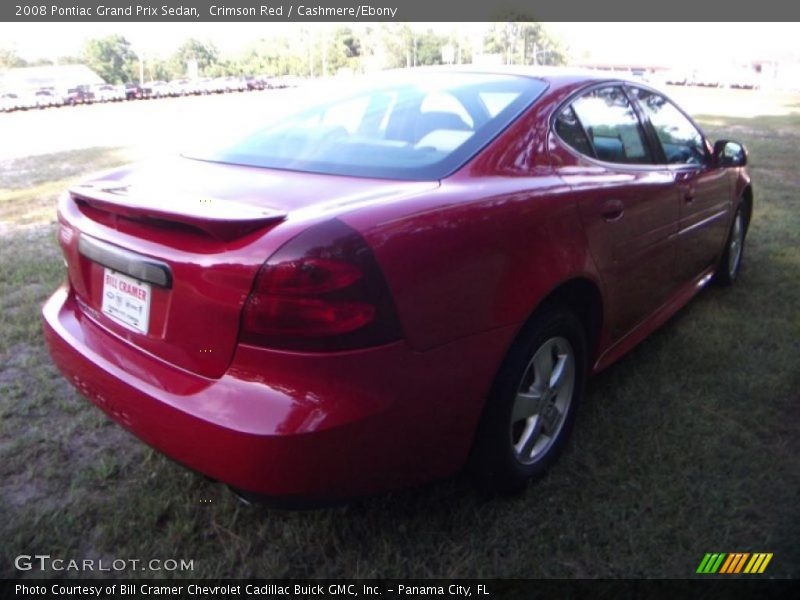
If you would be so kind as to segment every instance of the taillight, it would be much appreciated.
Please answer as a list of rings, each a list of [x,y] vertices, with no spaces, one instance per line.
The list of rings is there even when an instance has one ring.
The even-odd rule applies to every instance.
[[[289,241],[267,260],[258,273],[253,289],[244,306],[240,339],[244,343],[294,350],[331,351],[367,347],[395,341],[401,337],[400,326],[390,291],[372,251],[358,233],[340,221],[332,220],[310,228]]]

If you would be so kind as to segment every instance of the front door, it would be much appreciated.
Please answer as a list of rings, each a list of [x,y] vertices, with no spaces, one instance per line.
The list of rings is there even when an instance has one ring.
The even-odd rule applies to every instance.
[[[660,94],[639,88],[632,88],[631,92],[637,99],[663,151],[665,161],[674,172],[680,209],[678,235],[678,260],[676,274],[680,282],[688,282],[716,264],[727,234],[731,218],[730,190],[731,182],[725,170],[713,168],[708,146],[701,132],[690,119],[673,104]]]

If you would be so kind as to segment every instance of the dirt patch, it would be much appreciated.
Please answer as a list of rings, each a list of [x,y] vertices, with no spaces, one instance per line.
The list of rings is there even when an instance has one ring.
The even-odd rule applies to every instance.
[[[35,503],[42,509],[55,508],[69,500],[71,484],[78,478],[94,480],[96,485],[115,476],[121,467],[141,458],[145,450],[143,445],[104,415],[66,381],[52,363],[44,347],[18,343],[3,354],[0,372],[0,387],[4,392],[2,432],[0,475],[3,479],[2,499],[6,507],[20,508]],[[113,449],[115,468],[109,469],[103,461],[109,458],[109,449]]]
[[[69,151],[0,160],[0,188],[11,190],[17,190],[29,188],[49,181],[79,177],[89,170],[97,170],[117,165],[128,160],[128,156],[125,150],[117,147],[88,148],[78,151]]]

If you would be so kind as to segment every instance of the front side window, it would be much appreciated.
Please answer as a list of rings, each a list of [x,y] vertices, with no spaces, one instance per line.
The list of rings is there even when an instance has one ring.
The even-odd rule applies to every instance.
[[[571,127],[574,143],[564,137],[559,130],[559,118],[556,123],[556,128],[563,140],[583,154],[586,139],[594,154],[589,155],[606,162],[629,164],[650,164],[654,162],[644,137],[641,125],[635,112],[622,88],[617,86],[610,86],[592,90],[575,100],[571,106],[574,115],[581,127],[582,135],[576,126],[564,122],[561,128]]]
[[[662,96],[653,92],[635,87],[632,92],[637,98],[654,129],[669,164],[685,164],[696,165],[705,163],[707,158],[707,151],[703,136],[687,117],[674,105]]]

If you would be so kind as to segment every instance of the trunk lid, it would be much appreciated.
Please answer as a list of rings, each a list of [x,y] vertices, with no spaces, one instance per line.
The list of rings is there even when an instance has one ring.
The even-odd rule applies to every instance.
[[[271,230],[302,213],[333,215],[367,203],[382,202],[437,187],[439,182],[408,182],[362,179],[271,170],[204,162],[179,158],[166,163],[128,167],[105,173],[72,188],[59,201],[59,240],[67,259],[69,279],[82,311],[109,331],[141,349],[182,368],[212,378],[222,376],[230,363],[238,340],[241,312],[262,263],[287,239]]]

